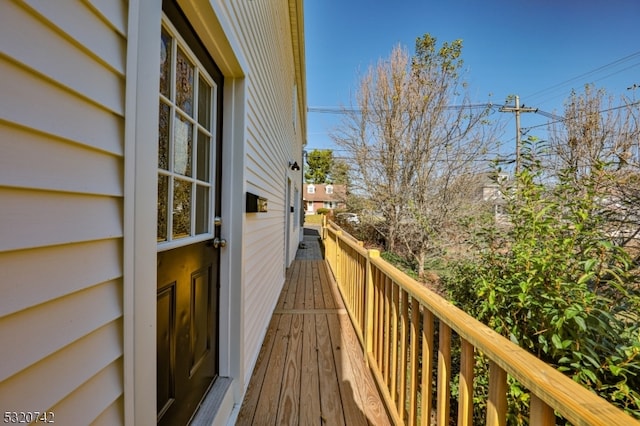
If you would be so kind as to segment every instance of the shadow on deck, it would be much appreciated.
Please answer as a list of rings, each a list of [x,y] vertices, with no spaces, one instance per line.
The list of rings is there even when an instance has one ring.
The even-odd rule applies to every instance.
[[[285,284],[274,312],[240,411],[236,425],[270,425],[274,424],[307,425],[385,425],[391,423],[373,378],[366,364],[362,350],[330,271],[324,261],[322,249],[319,239],[319,228],[305,228],[304,239],[299,248],[295,261],[288,271]]]

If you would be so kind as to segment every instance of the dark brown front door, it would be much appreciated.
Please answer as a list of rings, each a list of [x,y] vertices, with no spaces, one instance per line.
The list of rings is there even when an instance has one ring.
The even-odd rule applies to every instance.
[[[175,4],[165,0],[162,7],[167,17],[162,24],[159,102],[157,257],[157,411],[159,424],[175,426],[187,424],[207,391],[218,375],[219,333],[219,270],[220,248],[211,242],[220,236],[220,211],[221,141],[222,75],[206,52]]]
[[[217,317],[218,295],[216,282],[217,268],[214,262],[213,249],[205,243],[198,243],[158,253],[157,348],[158,373],[157,398],[161,424],[174,425],[186,424],[206,391],[217,375]]]

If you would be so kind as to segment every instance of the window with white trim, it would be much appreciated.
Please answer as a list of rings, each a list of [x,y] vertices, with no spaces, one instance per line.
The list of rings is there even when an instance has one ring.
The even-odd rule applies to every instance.
[[[325,201],[324,200],[323,205],[324,208],[333,209],[337,208],[337,202],[333,201]]]
[[[332,185],[327,185],[325,188],[326,195],[327,194],[333,194],[333,189],[334,189]]]
[[[307,188],[307,193],[312,194],[316,193],[315,192],[315,186],[313,185],[308,185]]]

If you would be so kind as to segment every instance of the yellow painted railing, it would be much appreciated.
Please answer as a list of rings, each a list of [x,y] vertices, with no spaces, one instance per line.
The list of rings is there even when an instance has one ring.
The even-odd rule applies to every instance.
[[[473,318],[380,258],[378,250],[367,250],[356,240],[330,221],[323,229],[325,257],[332,271],[367,358],[369,365],[395,424],[450,425],[450,403],[458,403],[458,425],[473,425],[474,364],[478,353],[482,353],[489,362],[489,391],[487,396],[486,425],[507,425],[507,375],[514,378],[530,391],[529,425],[555,425],[555,411],[574,425],[640,425],[636,420]],[[450,385],[453,368],[451,354],[452,338],[459,336],[461,347],[460,363],[455,370],[459,372],[459,389],[457,401],[452,400]]]

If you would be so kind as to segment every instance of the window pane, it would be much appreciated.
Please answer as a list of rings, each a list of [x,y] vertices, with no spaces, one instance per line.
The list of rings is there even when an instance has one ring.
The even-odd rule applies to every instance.
[[[193,116],[194,81],[194,66],[187,58],[181,49],[178,49],[176,69],[176,105],[190,116]]]
[[[196,196],[196,234],[201,234],[209,232],[209,196],[210,188],[205,186],[197,185]]]
[[[159,121],[159,135],[158,168],[168,170],[169,163],[168,161],[169,149],[170,115],[170,107],[162,102],[160,102]]]
[[[180,179],[175,179],[174,183],[173,206],[173,238],[175,239],[190,236],[191,232],[191,201],[192,197],[191,192],[191,183]]]
[[[168,176],[159,175],[158,178],[158,204],[157,208],[158,212],[157,225],[157,241],[167,241],[168,198],[168,183],[169,179]]]
[[[160,93],[169,98],[170,98],[171,74],[172,50],[172,38],[163,29],[161,37],[161,50],[160,73]]]
[[[208,182],[210,173],[210,137],[202,132],[198,132],[197,160],[197,166],[196,175],[197,179]]]
[[[174,122],[175,129],[174,132],[174,162],[173,171],[176,173],[187,176],[191,176],[192,170],[192,142],[193,124],[178,114],[176,114],[176,118]]]
[[[212,89],[204,79],[200,76],[199,83],[198,106],[198,123],[210,131],[211,111],[211,95]]]

